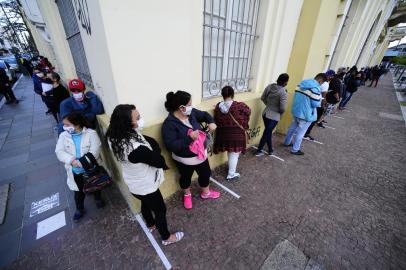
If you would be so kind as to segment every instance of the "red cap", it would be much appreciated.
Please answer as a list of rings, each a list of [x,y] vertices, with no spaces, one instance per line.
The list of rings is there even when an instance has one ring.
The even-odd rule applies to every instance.
[[[73,79],[69,81],[68,87],[70,90],[73,89],[77,89],[83,91],[85,90],[85,85],[83,81],[79,79]]]

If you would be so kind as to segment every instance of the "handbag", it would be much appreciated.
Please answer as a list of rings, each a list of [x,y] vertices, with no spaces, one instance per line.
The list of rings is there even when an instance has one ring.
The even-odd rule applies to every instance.
[[[107,172],[104,167],[99,165],[96,160],[92,153],[86,153],[83,157],[79,159],[85,171],[82,178],[83,180],[83,192],[90,193],[101,190],[108,186],[112,184],[112,179]]]
[[[214,142],[214,137],[212,133],[210,132],[207,124],[205,125],[203,125],[201,124],[202,131],[205,132],[206,135],[206,139],[204,143],[206,149],[210,150],[211,149],[212,149]]]
[[[230,111],[229,113],[228,111],[228,113],[232,119],[237,125],[238,127],[244,131],[245,136],[246,140],[246,144],[249,144],[250,136],[247,130],[245,129],[244,128],[233,116]]]

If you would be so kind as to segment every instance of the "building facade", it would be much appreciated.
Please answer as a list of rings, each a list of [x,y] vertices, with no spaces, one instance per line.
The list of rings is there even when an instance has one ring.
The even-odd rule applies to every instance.
[[[212,112],[215,104],[220,101],[220,89],[225,85],[232,85],[237,91],[236,100],[245,102],[253,109],[250,123],[251,143],[256,143],[263,130],[261,115],[263,108],[259,98],[263,90],[269,83],[274,82],[280,73],[287,72],[290,76],[289,88],[289,103],[296,86],[302,79],[311,78],[316,74],[330,68],[356,65],[361,66],[379,64],[387,45],[385,37],[381,38],[386,22],[397,4],[396,0],[377,1],[373,0],[203,0],[149,1],[131,0],[109,1],[85,0],[20,0],[27,20],[40,53],[48,57],[65,80],[78,77],[84,80],[89,88],[97,92],[104,104],[107,113],[100,117],[101,135],[108,126],[109,116],[116,105],[122,103],[135,104],[147,122],[145,133],[161,142],[160,127],[167,113],[163,107],[167,91],[186,90],[192,94],[193,105],[200,109]],[[135,212],[138,208],[138,204],[121,180],[120,168],[105,148],[104,160],[114,176],[121,191]],[[176,171],[168,170],[162,191],[166,198],[178,189]],[[286,112],[278,128],[283,134],[291,120],[290,112]],[[213,168],[225,162],[225,155],[211,155],[210,161]],[[166,152],[166,160],[171,160]]]

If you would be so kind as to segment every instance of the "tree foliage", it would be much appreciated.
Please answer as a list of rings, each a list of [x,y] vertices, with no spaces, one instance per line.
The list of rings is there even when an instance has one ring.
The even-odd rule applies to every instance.
[[[392,60],[393,63],[401,65],[406,65],[406,56],[397,56],[399,57],[394,57]]]

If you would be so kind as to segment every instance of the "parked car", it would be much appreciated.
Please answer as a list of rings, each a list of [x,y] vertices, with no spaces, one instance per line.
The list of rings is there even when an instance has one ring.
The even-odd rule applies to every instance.
[[[15,56],[11,55],[6,57],[1,57],[0,60],[3,60],[9,64],[16,72],[20,72],[20,68],[17,62],[17,58],[16,60]]]
[[[10,80],[10,81],[15,82],[17,79],[15,68],[14,70],[9,63],[3,60],[0,60],[0,68],[1,68],[5,69],[6,73]]]

